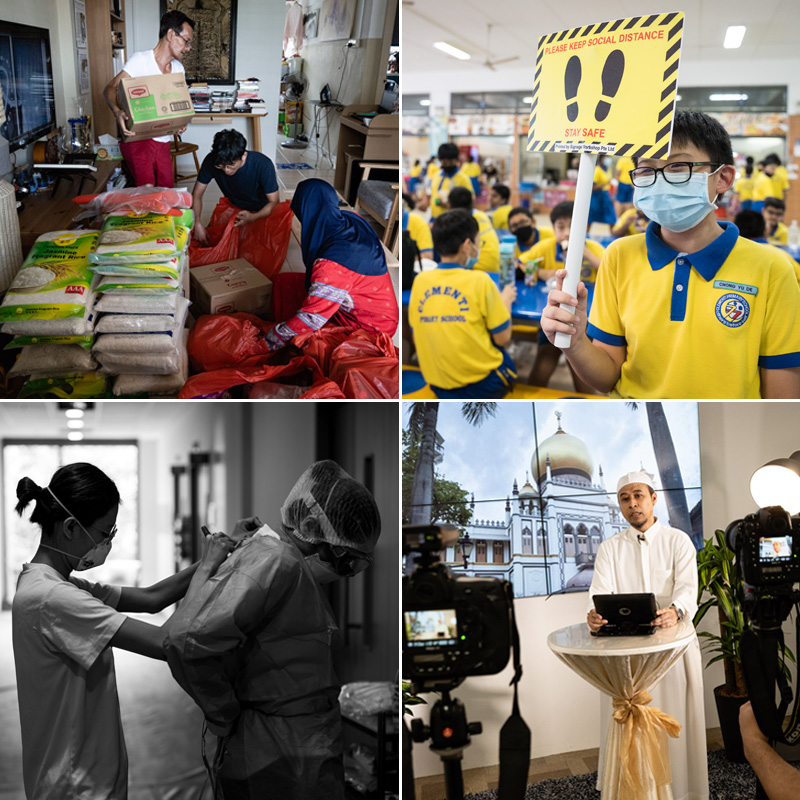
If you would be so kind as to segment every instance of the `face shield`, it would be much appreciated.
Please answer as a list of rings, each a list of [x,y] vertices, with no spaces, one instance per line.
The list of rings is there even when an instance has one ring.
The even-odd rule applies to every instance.
[[[340,575],[353,575],[363,570],[373,560],[371,555],[380,533],[380,515],[374,499],[367,489],[333,461],[320,461],[309,467],[301,476],[287,497],[281,509],[281,519],[288,533],[302,541],[315,545],[326,544],[331,548]]]

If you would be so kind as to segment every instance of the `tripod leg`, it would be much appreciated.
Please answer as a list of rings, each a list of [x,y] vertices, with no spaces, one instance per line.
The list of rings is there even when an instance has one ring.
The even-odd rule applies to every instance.
[[[461,766],[461,761],[462,757],[460,753],[456,756],[443,758],[446,793],[447,800],[463,800],[464,791],[463,786],[463,776]]]
[[[410,731],[405,720],[403,720],[402,746],[403,756],[402,774],[403,792],[403,800],[415,800],[415,794],[413,764],[412,760],[413,756],[413,744]]]

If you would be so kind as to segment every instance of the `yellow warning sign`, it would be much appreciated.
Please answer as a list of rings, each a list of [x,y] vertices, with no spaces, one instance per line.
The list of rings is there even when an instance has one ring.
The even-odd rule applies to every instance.
[[[649,15],[583,26],[542,36],[539,40],[532,97],[527,150],[532,151],[609,153],[634,157],[665,158],[669,148],[674,111],[684,14],[675,12]]]

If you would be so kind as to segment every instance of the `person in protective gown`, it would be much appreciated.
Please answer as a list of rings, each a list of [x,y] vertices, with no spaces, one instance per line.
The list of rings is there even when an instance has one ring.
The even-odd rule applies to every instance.
[[[320,584],[357,573],[367,567],[380,532],[380,514],[372,495],[333,461],[320,461],[305,470],[281,508],[282,525],[277,531],[255,518],[239,521],[231,537],[240,543],[194,600],[178,609],[164,645],[172,675],[203,711],[209,731],[224,739],[217,783],[225,800],[284,798],[295,800],[341,800],[344,795],[339,687],[331,655],[339,631]]]

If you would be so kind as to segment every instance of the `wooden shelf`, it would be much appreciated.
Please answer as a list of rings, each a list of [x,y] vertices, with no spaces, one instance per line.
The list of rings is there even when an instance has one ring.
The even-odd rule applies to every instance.
[[[115,21],[119,22],[124,23],[125,21],[123,17],[119,16],[112,12],[110,12],[110,18]]]
[[[104,98],[103,92],[106,86],[115,75],[113,56],[115,52],[126,49],[125,44],[117,45],[112,43],[112,30],[122,34],[123,43],[126,41],[125,14],[124,2],[120,4],[120,14],[116,14],[109,10],[108,0],[86,0],[88,48],[90,56],[90,78],[94,137],[104,134],[117,135],[117,126],[116,121]]]

